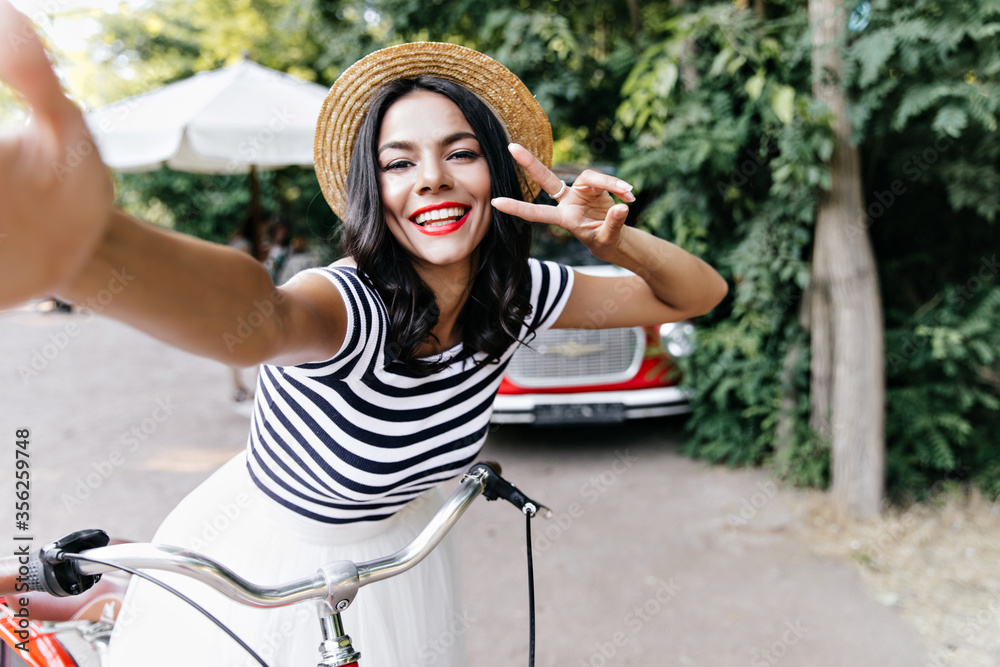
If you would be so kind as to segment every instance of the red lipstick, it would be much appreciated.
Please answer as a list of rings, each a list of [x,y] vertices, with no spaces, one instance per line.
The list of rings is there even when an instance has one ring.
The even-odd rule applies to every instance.
[[[443,235],[451,233],[462,227],[468,219],[471,208],[469,205],[456,202],[443,202],[434,204],[421,208],[414,212],[409,216],[409,220],[416,225],[421,232],[427,235]],[[421,224],[416,222],[419,216],[426,213],[447,208],[455,208],[464,210],[465,214],[453,222],[442,225],[433,223],[438,221],[428,220]]]

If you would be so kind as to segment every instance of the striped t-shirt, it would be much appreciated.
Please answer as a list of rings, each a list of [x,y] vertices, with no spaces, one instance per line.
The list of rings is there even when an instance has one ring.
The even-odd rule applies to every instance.
[[[344,296],[348,317],[345,340],[340,350],[328,360],[294,366],[261,365],[248,447],[248,469],[256,485],[275,501],[303,515],[331,524],[385,519],[427,489],[464,471],[482,449],[489,426],[492,404],[508,362],[520,343],[514,342],[497,364],[473,365],[482,352],[423,378],[414,375],[399,363],[386,368],[388,313],[379,295],[362,283],[353,267],[329,267],[313,270],[329,278]],[[527,317],[536,334],[550,327],[561,313],[572,287],[573,272],[561,264],[531,260],[530,265],[532,313]],[[455,357],[461,346],[442,353]],[[526,341],[527,325],[519,335]]]

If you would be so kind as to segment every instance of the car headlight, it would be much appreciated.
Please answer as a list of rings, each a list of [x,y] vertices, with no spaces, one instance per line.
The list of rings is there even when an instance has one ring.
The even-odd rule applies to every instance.
[[[659,332],[663,345],[674,358],[688,356],[693,352],[695,327],[692,323],[685,321],[680,322],[662,324]]]

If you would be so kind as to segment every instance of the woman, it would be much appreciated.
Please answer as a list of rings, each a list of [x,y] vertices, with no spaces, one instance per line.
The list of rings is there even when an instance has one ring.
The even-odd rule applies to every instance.
[[[262,364],[246,456],[234,459],[182,502],[161,527],[155,540],[188,546],[213,556],[252,581],[277,582],[312,573],[320,563],[338,559],[362,560],[390,553],[410,540],[441,503],[437,485],[465,469],[484,443],[492,402],[507,362],[519,344],[548,327],[576,328],[615,327],[676,321],[708,312],[726,293],[726,284],[709,266],[675,246],[624,225],[628,207],[613,200],[634,201],[628,183],[588,170],[569,189],[546,166],[551,158],[551,132],[544,114],[519,80],[496,62],[469,49],[445,44],[408,44],[374,53],[348,69],[334,84],[321,112],[316,135],[316,169],[325,197],[343,222],[344,258],[330,267],[306,271],[277,289],[261,265],[236,251],[149,227],[112,208],[106,176],[95,155],[54,181],[45,167],[87,136],[78,112],[62,95],[40,48],[30,36],[17,50],[0,45],[0,76],[23,91],[36,110],[36,123],[16,140],[0,146],[0,195],[5,211],[0,230],[36,249],[33,262],[4,269],[0,306],[51,291],[76,301],[103,288],[114,270],[135,275],[103,312],[183,349],[235,365]],[[370,667],[465,664],[461,645],[434,642],[453,626],[459,605],[453,549],[447,539],[428,559],[401,577],[363,589],[343,619]],[[239,649],[156,590],[139,585],[131,590],[120,633],[112,643],[113,664],[245,664]],[[310,610],[245,609],[206,592],[201,601],[277,665],[311,664],[318,635]],[[598,257],[634,271],[627,279],[575,275],[566,267],[527,259],[531,226],[526,221],[556,224],[570,231]],[[556,207],[527,204],[542,189],[559,201]],[[0,20],[16,27],[17,16],[0,0]],[[162,638],[167,627],[182,629],[175,640]]]

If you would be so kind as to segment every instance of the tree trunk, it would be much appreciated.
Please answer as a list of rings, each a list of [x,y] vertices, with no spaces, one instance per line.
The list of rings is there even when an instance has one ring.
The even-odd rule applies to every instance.
[[[627,4],[631,21],[633,45],[636,47],[637,51],[640,49],[642,29],[642,24],[640,8],[638,0],[628,0]]]
[[[863,518],[879,513],[884,488],[884,353],[882,316],[875,261],[867,231],[857,146],[850,144],[851,129],[846,117],[847,99],[840,81],[841,62],[840,50],[846,31],[847,17],[842,0],[809,0],[809,15],[813,38],[813,95],[826,103],[834,116],[836,142],[831,161],[832,190],[821,194],[816,223],[811,283],[807,294],[811,342],[811,427],[831,440],[832,494],[849,512]]]
[[[794,414],[799,400],[799,394],[794,382],[794,372],[802,352],[799,344],[793,344],[787,349],[782,366],[781,381],[784,388],[780,400],[779,413],[775,436],[774,449],[777,461],[787,461],[795,442],[794,426],[795,422]]]
[[[695,89],[700,79],[700,76],[693,63],[697,54],[695,40],[688,38],[683,45],[685,57],[681,59],[680,79],[687,91],[691,91]],[[688,6],[688,0],[670,0],[670,6],[675,9],[679,9]]]
[[[753,0],[753,10],[756,16],[761,19],[765,18],[766,11],[764,5],[764,0]],[[750,0],[735,0],[735,7],[740,10],[747,10],[750,6]]]

